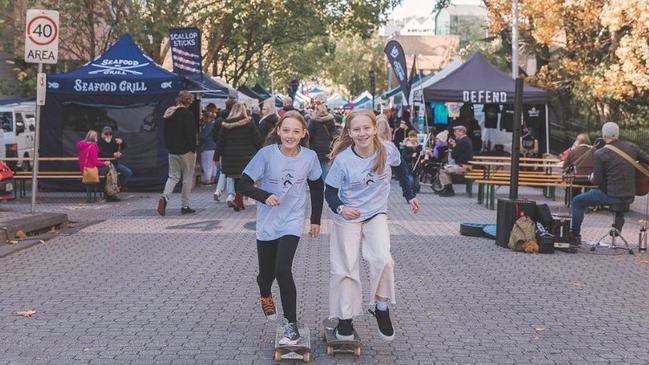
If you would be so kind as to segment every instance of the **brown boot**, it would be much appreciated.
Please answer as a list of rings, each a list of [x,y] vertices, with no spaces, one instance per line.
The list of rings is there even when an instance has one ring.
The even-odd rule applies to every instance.
[[[239,193],[238,192],[235,196],[233,209],[238,212],[239,211],[245,209],[245,207],[243,203],[243,195]]]

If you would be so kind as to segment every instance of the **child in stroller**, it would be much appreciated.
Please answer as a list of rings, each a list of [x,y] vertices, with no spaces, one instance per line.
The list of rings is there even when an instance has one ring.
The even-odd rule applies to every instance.
[[[433,191],[437,192],[441,191],[443,187],[439,180],[438,173],[439,169],[443,167],[448,157],[448,131],[441,131],[434,139],[431,134],[428,136],[426,146],[423,151],[422,151],[418,160],[413,167],[413,174],[421,183],[430,184]]]

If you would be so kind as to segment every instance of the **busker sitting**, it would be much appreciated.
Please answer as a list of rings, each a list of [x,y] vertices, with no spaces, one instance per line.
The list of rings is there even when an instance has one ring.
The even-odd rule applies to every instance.
[[[449,144],[452,149],[451,154],[452,161],[439,172],[439,179],[444,188],[439,194],[440,196],[445,197],[454,196],[455,194],[452,183],[452,175],[463,175],[468,171],[470,167],[468,163],[473,157],[473,148],[471,140],[467,136],[467,130],[465,126],[460,125],[453,128],[455,138],[449,140]]]
[[[628,204],[633,202],[635,195],[635,180],[636,168],[614,150],[605,147],[596,151],[593,158],[593,172],[590,181],[600,187],[578,195],[572,201],[572,219],[570,243],[576,245],[581,245],[581,225],[583,221],[585,208],[599,205]],[[605,144],[615,147],[625,153],[634,160],[649,164],[649,155],[641,150],[638,146],[631,142],[619,140],[619,128],[616,123],[608,122],[602,126],[602,136]]]

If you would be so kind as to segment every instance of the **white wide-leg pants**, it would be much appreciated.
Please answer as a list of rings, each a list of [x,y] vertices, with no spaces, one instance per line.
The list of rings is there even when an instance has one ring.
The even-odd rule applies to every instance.
[[[394,280],[394,263],[390,251],[390,236],[386,214],[379,214],[367,222],[359,223],[340,223],[334,220],[331,224],[330,245],[330,294],[329,298],[330,318],[350,319],[363,313],[362,298],[362,287],[360,279],[360,266],[361,248],[363,259],[368,261],[371,287],[369,305],[374,304],[377,296],[395,305]]]

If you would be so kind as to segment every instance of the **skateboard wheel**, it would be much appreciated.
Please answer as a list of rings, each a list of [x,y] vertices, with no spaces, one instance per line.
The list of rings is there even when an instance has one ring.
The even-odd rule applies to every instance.
[[[331,346],[327,346],[326,351],[327,354],[329,355],[333,355],[333,348]]]
[[[274,360],[279,363],[281,360],[282,359],[281,354],[279,351],[275,351]]]
[[[305,352],[303,355],[303,360],[305,363],[309,363],[310,361],[310,352]]]
[[[357,347],[354,351],[355,356],[360,357],[361,355],[361,348],[359,347]]]

